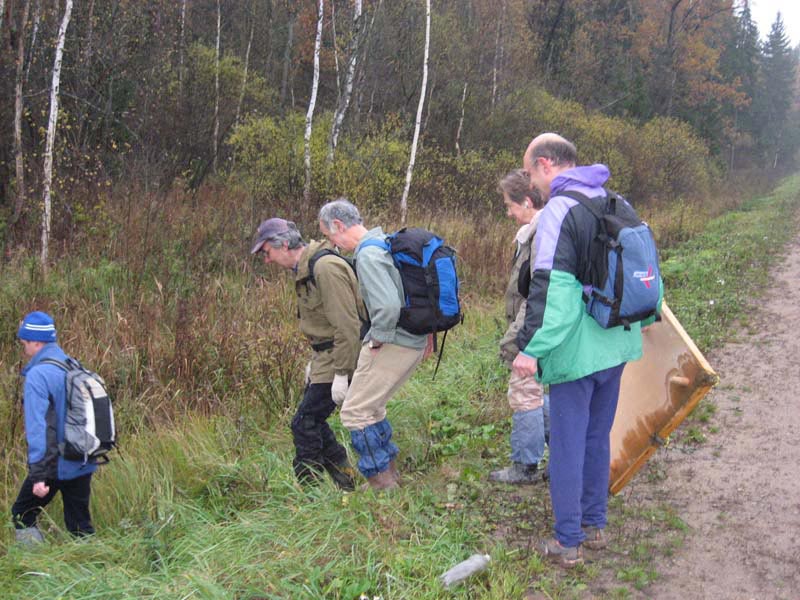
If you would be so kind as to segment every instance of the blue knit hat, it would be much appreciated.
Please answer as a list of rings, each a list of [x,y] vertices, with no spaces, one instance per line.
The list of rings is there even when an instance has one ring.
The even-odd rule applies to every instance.
[[[46,313],[38,311],[34,311],[25,316],[19,328],[17,336],[20,339],[29,341],[52,342],[56,342],[56,330],[53,318]]]

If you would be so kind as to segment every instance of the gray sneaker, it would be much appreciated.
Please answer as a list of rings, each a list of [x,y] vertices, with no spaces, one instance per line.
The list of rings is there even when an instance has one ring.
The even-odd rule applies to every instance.
[[[583,526],[582,528],[586,537],[582,544],[584,546],[592,550],[601,550],[607,547],[608,541],[604,529],[601,529],[594,526]]]
[[[45,542],[44,536],[36,526],[22,529],[15,529],[15,536],[16,542],[25,547],[34,547]]]
[[[513,462],[510,466],[500,470],[494,471],[489,474],[489,481],[512,484],[534,484],[539,480],[536,476],[538,465],[533,463],[529,465],[517,462]]]

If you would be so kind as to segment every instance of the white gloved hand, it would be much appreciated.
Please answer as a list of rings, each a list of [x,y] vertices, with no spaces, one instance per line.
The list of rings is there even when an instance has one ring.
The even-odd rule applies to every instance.
[[[306,386],[310,385],[311,379],[311,373],[312,363],[308,362],[305,368],[304,383],[305,387]]]
[[[340,375],[336,374],[331,386],[331,394],[333,402],[338,406],[341,406],[346,396],[349,384],[347,375]]]

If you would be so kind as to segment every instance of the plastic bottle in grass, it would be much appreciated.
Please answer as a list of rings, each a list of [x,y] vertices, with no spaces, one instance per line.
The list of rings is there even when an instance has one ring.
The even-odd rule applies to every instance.
[[[486,569],[489,564],[491,559],[489,555],[483,554],[475,554],[467,559],[456,565],[439,577],[445,587],[450,588],[459,584],[469,577]]]

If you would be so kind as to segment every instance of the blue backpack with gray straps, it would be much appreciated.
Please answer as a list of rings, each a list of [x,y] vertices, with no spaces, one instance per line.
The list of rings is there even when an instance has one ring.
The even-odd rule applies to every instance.
[[[562,191],[557,195],[573,198],[589,210],[599,220],[599,230],[590,248],[588,276],[582,281],[587,312],[604,328],[621,326],[630,331],[630,324],[652,317],[660,318],[657,312],[660,293],[660,270],[654,237],[648,225],[640,220],[633,208],[620,196],[605,189],[604,210],[600,210],[600,205],[578,191]]]

